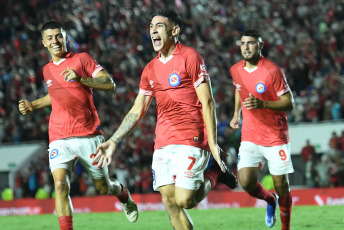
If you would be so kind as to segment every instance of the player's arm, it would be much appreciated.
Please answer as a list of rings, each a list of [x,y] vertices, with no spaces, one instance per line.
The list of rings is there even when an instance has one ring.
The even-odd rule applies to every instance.
[[[225,172],[225,169],[221,162],[220,156],[223,155],[228,155],[218,146],[217,141],[217,125],[216,116],[215,103],[212,92],[211,88],[211,84],[210,81],[209,81],[199,85],[196,89],[196,92],[199,99],[202,105],[203,117],[206,127],[208,139],[208,143],[211,151],[214,158],[218,163],[221,168],[222,171]]]
[[[235,130],[239,129],[240,112],[241,110],[241,102],[238,90],[236,88],[235,90],[235,99],[234,112],[233,117],[230,123],[231,128],[233,128]]]
[[[47,95],[43,97],[31,102],[27,100],[20,100],[19,103],[18,107],[20,112],[24,115],[28,114],[37,109],[45,108],[46,107],[51,106],[51,101],[50,96],[48,93]]]
[[[293,109],[294,101],[293,97],[290,91],[289,91],[284,94],[279,96],[279,100],[277,101],[262,101],[255,97],[250,94],[250,97],[246,98],[243,104],[248,110],[255,109],[263,108],[272,110],[277,111],[283,111],[287,112],[292,110]]]
[[[104,143],[103,143],[97,147],[97,154],[93,161],[94,162],[98,161],[97,167],[102,167],[102,168],[111,163],[112,157],[115,151],[115,149],[119,142],[123,140],[136,126],[146,113],[149,107],[151,101],[153,97],[145,95],[139,94],[138,95],[133,106],[125,117],[120,126],[110,139]]]
[[[75,71],[71,68],[69,67],[61,73],[61,75],[65,74],[64,80],[67,81],[74,81],[79,82],[84,85],[95,89],[102,90],[110,91],[114,91],[116,85],[115,84],[111,76],[104,69],[98,72],[96,76],[93,78],[84,77],[77,75]]]

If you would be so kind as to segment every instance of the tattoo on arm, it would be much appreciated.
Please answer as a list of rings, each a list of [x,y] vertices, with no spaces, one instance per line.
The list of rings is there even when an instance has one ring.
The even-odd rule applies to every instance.
[[[98,89],[102,89],[105,86],[109,84],[113,84],[113,83],[112,79],[107,76],[98,76],[100,77],[92,78],[82,77],[81,79],[81,83],[87,86]]]
[[[125,136],[129,134],[131,130],[135,127],[136,124],[138,119],[137,120],[138,115],[136,114],[128,113],[130,114],[127,114],[117,131],[115,133],[110,139],[110,141],[111,141],[117,145]]]

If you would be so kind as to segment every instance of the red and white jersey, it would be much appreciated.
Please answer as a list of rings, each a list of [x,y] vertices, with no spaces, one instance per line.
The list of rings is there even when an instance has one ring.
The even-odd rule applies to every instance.
[[[160,53],[146,66],[141,76],[140,88],[139,93],[145,95],[150,95],[155,96],[157,104],[157,122],[156,129],[155,150],[164,146],[172,144],[180,144],[187,145],[209,150],[206,128],[203,118],[202,110],[202,106],[199,100],[195,89],[202,83],[210,80],[208,73],[205,66],[203,58],[196,51],[190,47],[184,46],[178,42],[171,58],[164,62],[160,58]]]
[[[76,53],[68,52],[65,57],[58,63],[51,61],[43,67],[43,73],[51,100],[52,111],[50,116],[49,125],[49,142],[60,139],[69,137],[95,135],[102,134],[102,130],[99,130],[100,121],[95,107],[93,101],[93,93],[92,88],[86,86],[80,83],[74,81],[68,82],[64,82],[64,75],[60,74],[69,67],[75,71],[77,75],[90,78],[95,77],[97,73],[103,69],[88,53]]]
[[[276,64],[266,58],[262,57],[255,68],[251,70],[245,69],[245,61],[243,60],[237,63],[230,68],[230,73],[233,79],[233,83],[238,91],[240,96],[243,120],[242,129],[242,141],[247,141],[264,146],[274,146],[289,143],[289,138],[287,117],[285,112],[275,111],[267,109],[259,109],[247,110],[243,105],[243,101],[250,96],[250,93],[257,98],[264,101],[278,101],[280,96],[291,90],[290,89],[284,73]]]

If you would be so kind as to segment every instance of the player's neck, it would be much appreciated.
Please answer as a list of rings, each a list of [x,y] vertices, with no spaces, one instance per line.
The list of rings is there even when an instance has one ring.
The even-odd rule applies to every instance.
[[[163,60],[165,60],[169,58],[170,58],[170,57],[173,53],[176,47],[176,43],[178,42],[174,41],[169,47],[163,50],[161,50],[160,54],[160,58]]]
[[[61,61],[61,60],[65,58],[66,54],[65,52],[63,55],[57,55],[59,56],[55,55],[50,54],[52,55],[51,56],[54,62],[57,63]]]
[[[251,69],[256,68],[256,67],[258,64],[261,57],[261,55],[257,55],[256,58],[254,58],[250,60],[246,60],[245,62],[245,66],[247,69]]]

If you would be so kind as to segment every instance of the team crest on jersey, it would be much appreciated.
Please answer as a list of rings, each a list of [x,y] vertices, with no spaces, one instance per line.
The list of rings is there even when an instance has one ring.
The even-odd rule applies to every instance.
[[[181,80],[180,76],[176,73],[173,73],[169,76],[168,81],[169,85],[173,87],[176,87],[180,85],[181,81]]]
[[[58,150],[57,149],[53,149],[50,153],[50,159],[53,159],[57,157],[58,155]]]
[[[266,90],[266,85],[262,82],[260,82],[256,84],[256,91],[261,94],[265,92]]]

